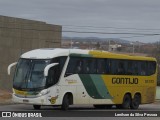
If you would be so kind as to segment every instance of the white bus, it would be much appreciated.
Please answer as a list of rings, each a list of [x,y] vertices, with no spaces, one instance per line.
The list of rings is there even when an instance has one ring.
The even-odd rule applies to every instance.
[[[156,79],[156,59],[149,57],[137,57],[126,55],[120,55],[112,53],[101,51],[90,50],[70,49],[51,48],[45,49],[38,49],[27,52],[22,55],[21,56],[18,62],[13,63],[8,66],[8,73],[9,75],[12,66],[16,65],[13,81],[13,93],[12,98],[15,103],[22,103],[29,104],[33,105],[34,109],[40,109],[44,105],[49,105],[54,106],[61,105],[63,110],[67,110],[69,107],[69,105],[76,104],[92,104],[96,107],[111,107],[114,103],[119,107],[137,109],[139,106],[139,104],[150,103],[154,102],[155,97]],[[144,66],[145,68],[142,75],[140,72]],[[119,65],[121,68],[119,71]]]

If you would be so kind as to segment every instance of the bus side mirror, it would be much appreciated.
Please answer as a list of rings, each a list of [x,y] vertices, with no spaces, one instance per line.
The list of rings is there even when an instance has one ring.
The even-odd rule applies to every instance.
[[[7,71],[9,76],[11,72],[11,68],[17,64],[17,62],[15,62],[13,63],[8,66],[8,70]]]
[[[50,68],[59,64],[60,63],[54,63],[47,65],[44,70],[44,75],[45,77],[48,76],[48,72]]]

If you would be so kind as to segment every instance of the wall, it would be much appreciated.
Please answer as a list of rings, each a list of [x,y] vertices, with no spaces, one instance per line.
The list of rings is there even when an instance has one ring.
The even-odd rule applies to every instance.
[[[21,54],[27,51],[38,48],[59,47],[61,47],[61,33],[62,27],[58,25],[46,24],[48,23],[38,21],[22,19],[20,18],[16,18],[4,16],[0,16],[0,89],[11,89],[12,87],[12,81],[13,73],[11,77],[7,75],[7,68],[9,64],[14,62],[17,61]]]

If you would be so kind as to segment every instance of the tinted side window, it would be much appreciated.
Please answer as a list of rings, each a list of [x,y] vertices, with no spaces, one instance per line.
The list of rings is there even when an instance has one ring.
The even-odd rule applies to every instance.
[[[106,66],[105,59],[97,59],[97,72],[98,74],[102,74],[106,73]]]
[[[139,62],[137,61],[133,61],[133,75],[139,75],[140,71],[139,70]]]
[[[47,83],[47,87],[49,87],[57,83],[59,79],[60,76],[59,65],[57,65],[51,68],[50,69],[48,73],[47,81],[46,85]]]
[[[126,73],[126,63],[125,65],[126,61],[124,60],[117,60],[118,65],[117,66],[117,74],[120,75],[125,75]]]
[[[113,59],[111,59],[110,66],[110,71],[111,69],[110,73],[113,75],[116,75],[117,73],[117,68],[118,64],[117,60]]]
[[[83,72],[81,73],[86,74],[88,73],[89,74],[95,74],[96,72],[97,65],[96,64],[96,59],[92,58],[83,58]]]
[[[146,74],[147,76],[147,62],[143,61],[139,62],[140,66],[139,65],[140,69],[139,75],[145,76]]]
[[[133,66],[134,61],[129,60],[127,61],[127,65],[126,74],[129,75],[134,75]]]
[[[105,59],[106,63],[105,67],[106,71],[106,74],[111,74],[111,60],[109,59]]]
[[[63,56],[65,57],[61,57],[53,58],[51,62],[52,63],[60,63],[58,65],[54,66],[53,67],[49,69],[47,80],[46,85],[47,83],[47,87],[49,87],[55,84],[59,81],[60,76],[64,65],[67,57]]]
[[[81,73],[82,72],[82,68],[83,62],[81,58],[73,57],[71,57],[68,64],[66,72],[66,74],[71,75],[69,74],[74,74]]]
[[[153,75],[156,71],[156,62],[154,62],[150,61],[149,63],[148,61],[148,75]]]
[[[156,62],[149,61],[145,61],[129,60],[115,59],[111,59],[93,58],[75,57],[71,57],[67,67],[66,74],[66,75],[77,74],[103,74],[120,75],[139,75],[143,76],[150,75],[154,74],[156,70]]]

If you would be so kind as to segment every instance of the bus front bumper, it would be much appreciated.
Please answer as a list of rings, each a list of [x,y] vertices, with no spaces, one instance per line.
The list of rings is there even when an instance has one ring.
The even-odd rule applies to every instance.
[[[12,94],[12,101],[15,103],[27,104],[38,105],[49,105],[48,100],[47,102],[46,96],[42,96],[31,98],[23,97],[19,97],[14,94]]]

